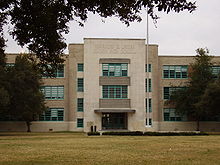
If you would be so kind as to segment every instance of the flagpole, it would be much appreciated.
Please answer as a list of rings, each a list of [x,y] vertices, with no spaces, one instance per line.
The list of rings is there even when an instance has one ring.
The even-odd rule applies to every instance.
[[[147,67],[146,65],[147,69],[146,67],[147,71],[147,106],[146,104],[147,108],[147,127],[151,126],[149,124],[149,113],[150,115],[149,108],[149,26],[148,11],[148,7],[147,7],[146,26],[147,26],[146,30],[147,30],[146,34],[146,38],[147,44],[146,49]]]

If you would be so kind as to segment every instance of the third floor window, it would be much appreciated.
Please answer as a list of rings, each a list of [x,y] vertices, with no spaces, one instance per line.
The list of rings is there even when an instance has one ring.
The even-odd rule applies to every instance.
[[[188,77],[187,73],[188,67],[185,65],[164,65],[163,68],[163,78],[178,79],[184,78],[183,79]]]
[[[111,76],[116,77],[127,76],[128,74],[128,64],[116,63],[112,63],[108,64],[102,64],[102,75],[105,76]]]

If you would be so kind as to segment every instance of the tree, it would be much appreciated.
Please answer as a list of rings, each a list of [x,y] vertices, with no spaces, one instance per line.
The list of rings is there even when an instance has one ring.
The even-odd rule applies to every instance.
[[[40,81],[41,75],[39,71],[36,67],[35,63],[29,61],[27,57],[28,56],[22,55],[16,57],[15,66],[8,69],[8,73],[7,74],[8,78],[8,82],[10,85],[8,88],[9,94],[11,98],[8,113],[12,118],[16,118],[18,120],[25,121],[27,126],[27,131],[30,132],[30,125],[34,118],[34,115],[38,115],[43,113],[42,112],[47,109],[46,108],[44,102],[44,97],[40,89],[41,82]]]
[[[0,113],[4,112],[7,108],[9,104],[10,100],[8,92],[5,87],[7,83],[6,77],[5,66],[6,62],[4,50],[5,45],[5,41],[3,37],[3,32],[2,34],[4,19],[5,19],[4,15],[0,15]]]
[[[4,50],[0,48],[0,112],[5,111],[9,103],[9,99],[10,100],[8,92],[5,87],[7,83],[6,77],[5,66],[5,55],[3,51],[4,51]],[[1,36],[0,38],[0,45],[4,45],[4,40],[3,42]]]
[[[87,20],[88,14],[90,12],[98,14],[102,17],[107,17],[114,16],[118,17],[121,21],[127,25],[133,21],[141,21],[140,13],[142,8],[148,8],[148,14],[154,19],[158,18],[154,11],[162,11],[168,13],[172,11],[177,12],[185,10],[191,12],[195,10],[196,8],[195,2],[189,2],[186,0],[109,0],[105,1],[95,0],[4,0],[0,2],[0,14],[3,20],[2,23],[7,23],[8,20],[13,26],[11,33],[21,47],[22,46],[27,45],[28,49],[33,52],[33,56],[39,58],[40,64],[41,66],[46,68],[48,63],[52,66],[62,63],[63,59],[61,57],[63,51],[66,47],[62,33],[69,33],[68,25],[69,21],[73,20],[78,22],[82,27],[83,22]]]
[[[220,108],[219,110],[220,104],[220,79],[218,79],[213,82],[210,83],[207,87],[199,102],[198,102],[196,106],[200,109],[204,109],[202,110],[208,112],[207,120],[219,120],[220,114]]]
[[[171,94],[170,100],[166,102],[176,108],[176,113],[183,115],[186,115],[189,119],[197,121],[197,130],[201,129],[200,128],[200,121],[206,117],[208,115],[209,111],[208,111],[204,108],[200,106],[199,105],[199,101],[200,103],[202,97],[205,92],[207,87],[212,80],[212,72],[211,67],[213,64],[211,63],[212,57],[208,55],[209,51],[206,49],[201,48],[196,50],[197,54],[194,60],[195,60],[194,63],[189,66],[189,82],[187,82],[186,87],[188,88],[177,90]]]

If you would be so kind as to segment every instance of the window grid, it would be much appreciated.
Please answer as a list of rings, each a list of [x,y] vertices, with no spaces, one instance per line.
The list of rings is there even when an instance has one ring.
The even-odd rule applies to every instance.
[[[175,113],[175,109],[167,108],[165,108],[164,111],[164,121],[183,121],[183,117],[182,116]]]
[[[152,92],[152,83],[151,79],[148,79],[148,83],[147,82],[147,79],[145,79],[145,90],[147,93],[147,84],[148,84],[148,90],[150,92]]]
[[[59,65],[55,71],[54,70],[53,76],[56,78],[64,78],[64,65]],[[47,76],[47,72],[45,71],[42,76],[42,78],[49,78],[49,76]],[[50,67],[49,65],[48,67]]]
[[[152,120],[153,119],[149,118],[149,125],[152,126]]]
[[[63,121],[64,119],[64,109],[62,108],[50,108],[44,112],[43,113],[42,115],[39,115],[39,121]]]
[[[78,78],[77,83],[77,91],[79,92],[83,92],[84,90],[84,85],[83,78]]]
[[[15,66],[15,63],[6,63],[6,67],[11,67]]]
[[[188,66],[184,65],[180,66],[182,65],[171,66],[173,65],[168,66],[170,65],[164,65],[163,68],[163,78],[180,79],[182,78],[183,79],[187,78],[188,76],[187,74]]]
[[[220,75],[220,66],[212,66],[212,73],[214,78],[218,78]]]
[[[48,99],[57,100],[55,99],[59,100],[64,99],[64,86],[43,86],[42,85],[41,90],[45,97],[45,99]]]
[[[84,102],[83,98],[78,98],[77,101],[77,111],[79,112],[83,112],[84,110],[84,105],[83,107]]]
[[[153,99],[149,98],[149,112],[152,112],[152,100]],[[145,108],[146,106],[146,113],[147,111],[147,99],[145,99],[146,104]]]
[[[83,118],[77,118],[77,128],[83,128],[84,126],[83,122]]]
[[[126,77],[127,76],[128,64],[114,63],[112,64],[102,64],[102,75],[105,76],[120,77],[124,77],[124,76]]]
[[[170,99],[170,97],[173,91],[174,92],[177,90],[185,89],[187,87],[164,87],[163,93],[164,91],[163,96],[163,97],[166,101],[166,99]]]
[[[104,85],[103,88],[103,98],[119,99],[123,98],[127,98],[127,95],[128,91],[127,86],[123,85]]]
[[[145,72],[151,72],[152,70],[152,64],[148,64],[148,68],[146,63],[145,66]]]
[[[84,70],[84,64],[82,63],[78,63],[77,68],[78,72],[83,72]]]
[[[152,125],[152,118],[149,118],[149,121],[148,118],[146,118],[146,125],[148,125],[148,122],[151,127]]]

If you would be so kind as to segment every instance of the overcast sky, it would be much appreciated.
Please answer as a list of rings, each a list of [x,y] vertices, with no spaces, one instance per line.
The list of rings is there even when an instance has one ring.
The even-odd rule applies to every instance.
[[[220,56],[220,0],[197,0],[198,9],[192,13],[184,12],[179,14],[175,13],[166,14],[162,13],[158,13],[160,18],[155,26],[153,23],[152,19],[149,18],[149,26],[150,44],[159,44],[159,55],[195,55],[195,49],[207,47],[210,51],[210,54]],[[84,27],[79,27],[77,23],[73,22],[70,23],[70,33],[65,36],[67,44],[72,43],[83,43],[83,38],[137,38],[146,39],[146,15],[144,10],[142,16],[143,21],[140,23],[134,22],[128,27],[120,22],[118,18],[110,18],[104,19],[96,15],[90,14],[88,19]],[[6,51],[8,53],[18,53],[24,51],[6,34],[6,38],[8,39]],[[64,52],[68,54],[68,49]]]

